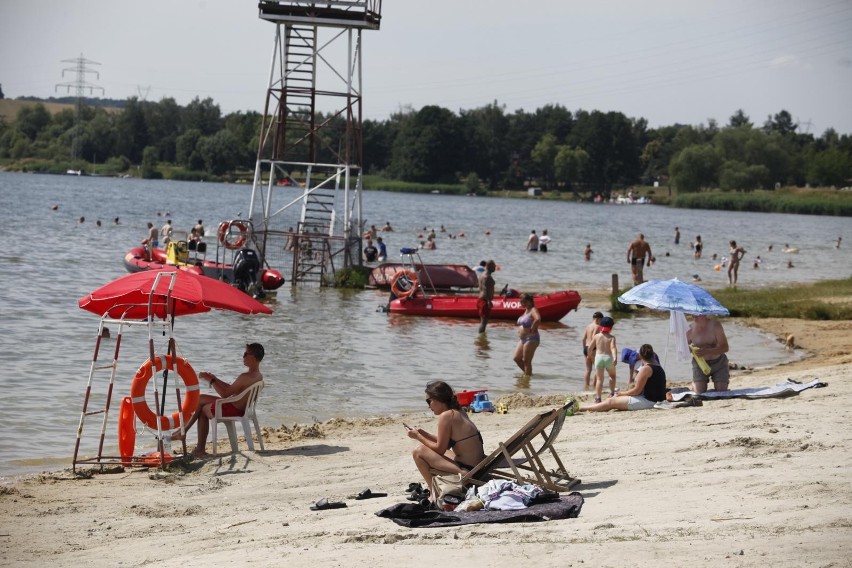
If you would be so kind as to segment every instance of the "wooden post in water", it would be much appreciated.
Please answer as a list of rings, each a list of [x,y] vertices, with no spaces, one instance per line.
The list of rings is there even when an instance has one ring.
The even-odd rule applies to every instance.
[[[611,274],[612,280],[612,289],[611,293],[613,297],[617,296],[619,291],[618,274],[616,273]]]

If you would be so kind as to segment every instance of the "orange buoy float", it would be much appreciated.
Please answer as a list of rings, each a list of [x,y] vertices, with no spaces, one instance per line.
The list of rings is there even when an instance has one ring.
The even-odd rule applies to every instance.
[[[218,227],[217,233],[219,242],[226,248],[230,250],[236,250],[241,248],[248,242],[248,227],[241,221],[234,221],[230,222],[222,222]],[[236,238],[234,238],[235,233],[230,229],[237,228]]]
[[[418,287],[418,281],[417,274],[413,271],[400,271],[395,274],[391,282],[391,290],[394,295],[400,298],[406,298],[413,295],[416,291]]]
[[[129,464],[134,451],[136,434],[135,427],[135,415],[131,397],[127,396],[122,398],[119,413],[118,426],[119,448],[122,464]]]
[[[197,375],[189,363],[182,358],[170,355],[156,357],[154,363],[149,359],[142,364],[136,374],[131,385],[131,391],[132,407],[138,419],[152,429],[157,429],[158,422],[156,413],[148,407],[145,397],[147,384],[155,371],[160,372],[165,365],[170,370],[176,369],[186,388],[186,395],[183,400],[181,411],[176,411],[170,416],[159,416],[159,426],[161,431],[171,431],[180,426],[182,413],[184,424],[188,421],[195,410],[200,396],[200,389]]]
[[[139,462],[142,466],[149,467],[158,467],[160,464],[160,452],[150,452],[143,457]],[[167,463],[171,462],[173,458],[168,452],[163,452],[163,463]]]

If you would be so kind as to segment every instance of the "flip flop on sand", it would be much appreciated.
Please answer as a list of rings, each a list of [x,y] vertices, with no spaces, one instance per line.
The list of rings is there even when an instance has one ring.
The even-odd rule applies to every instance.
[[[309,508],[314,511],[344,508],[348,506],[343,502],[336,502],[328,501],[327,498],[322,498]]]
[[[354,500],[361,500],[380,497],[386,497],[388,493],[376,493],[372,492],[370,488],[366,488],[356,495]]]

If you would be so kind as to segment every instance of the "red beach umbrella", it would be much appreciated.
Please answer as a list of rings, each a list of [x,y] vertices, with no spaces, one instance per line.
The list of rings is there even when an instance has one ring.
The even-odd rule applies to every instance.
[[[207,312],[213,309],[227,310],[245,314],[271,314],[272,310],[238,289],[215,279],[181,270],[169,271],[143,271],[121,277],[97,289],[79,300],[78,307],[102,316],[106,315],[111,318],[146,319],[149,313],[156,317],[161,318]]]

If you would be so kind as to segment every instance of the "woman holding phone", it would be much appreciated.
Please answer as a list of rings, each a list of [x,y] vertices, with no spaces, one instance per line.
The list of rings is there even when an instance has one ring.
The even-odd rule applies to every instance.
[[[422,429],[406,427],[408,436],[421,443],[412,451],[413,459],[427,486],[432,487],[432,470],[450,473],[464,473],[484,459],[483,439],[477,427],[470,419],[467,413],[462,410],[451,387],[445,381],[434,381],[427,384],[425,391],[426,403],[434,414],[438,417],[436,434],[434,435]]]

